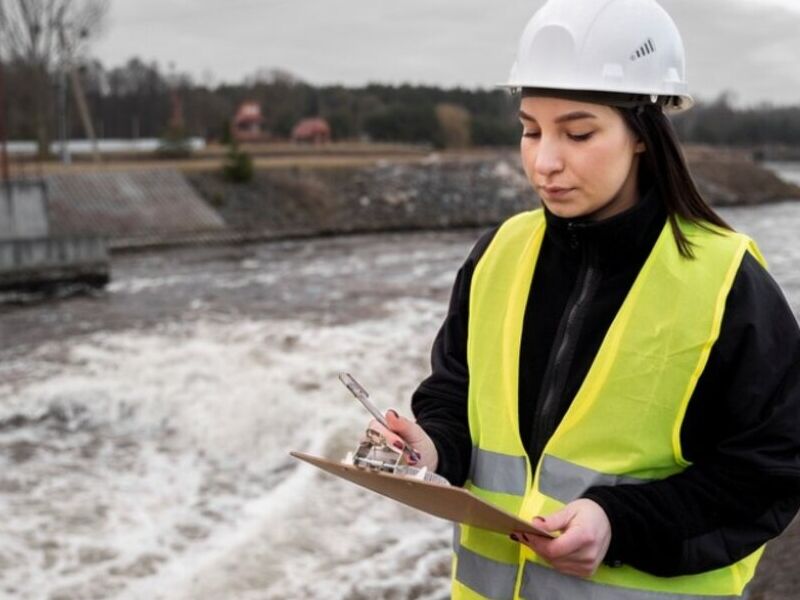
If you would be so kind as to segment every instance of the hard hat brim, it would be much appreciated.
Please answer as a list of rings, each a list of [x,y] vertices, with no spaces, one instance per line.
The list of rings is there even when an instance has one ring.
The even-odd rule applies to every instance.
[[[694,105],[694,100],[689,94],[671,95],[658,95],[643,91],[627,90],[594,90],[568,87],[550,88],[544,88],[506,83],[494,85],[495,88],[502,88],[513,94],[520,93],[524,90],[530,90],[533,95],[539,95],[545,97],[558,97],[573,100],[606,105],[622,108],[631,108],[656,104],[662,107],[666,111],[674,113],[686,111]]]

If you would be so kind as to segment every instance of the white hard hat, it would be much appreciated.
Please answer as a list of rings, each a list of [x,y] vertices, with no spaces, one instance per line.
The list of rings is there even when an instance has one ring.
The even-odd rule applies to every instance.
[[[674,111],[685,110],[693,105],[686,80],[685,51],[680,34],[673,20],[655,0],[550,0],[534,15],[525,27],[506,88],[538,88],[546,90],[567,90],[616,93],[641,96]]]

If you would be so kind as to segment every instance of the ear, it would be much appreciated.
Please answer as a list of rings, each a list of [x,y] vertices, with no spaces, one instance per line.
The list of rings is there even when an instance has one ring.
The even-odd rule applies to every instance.
[[[646,148],[645,143],[640,141],[639,143],[638,141],[635,147],[635,153],[638,154],[646,152]]]

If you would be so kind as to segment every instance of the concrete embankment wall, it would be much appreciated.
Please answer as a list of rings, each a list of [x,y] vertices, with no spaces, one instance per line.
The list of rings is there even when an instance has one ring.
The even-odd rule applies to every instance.
[[[51,232],[55,235],[101,235],[107,237],[112,247],[146,241],[171,240],[200,232],[219,232],[225,230],[225,224],[221,217],[202,200],[180,172],[170,169],[145,169],[132,171],[108,172],[84,172],[69,174],[51,175],[46,178]]]

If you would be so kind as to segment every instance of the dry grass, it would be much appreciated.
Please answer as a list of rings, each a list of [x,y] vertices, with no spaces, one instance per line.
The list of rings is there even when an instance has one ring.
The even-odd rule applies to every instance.
[[[167,169],[177,169],[183,171],[206,171],[220,169],[224,160],[223,156],[218,158],[196,158],[181,160],[125,160],[105,161],[98,164],[90,162],[78,162],[68,165],[52,162],[25,165],[13,164],[10,171],[12,176],[28,177],[41,175],[136,170]],[[279,157],[272,158],[258,157],[254,158],[254,166],[259,169],[298,167],[316,168],[321,167],[349,167],[368,166],[387,160],[398,163],[411,163],[420,161],[425,157],[413,156],[386,156],[379,155],[369,157],[335,156]]]
[[[500,153],[508,154],[509,150],[477,149],[434,152],[429,149],[416,146],[406,146],[382,144],[348,144],[321,146],[299,146],[265,144],[260,146],[242,146],[253,156],[254,166],[258,169],[287,168],[296,167],[313,168],[362,167],[388,162],[399,164],[413,164],[433,159],[446,161],[453,160],[479,160],[496,156]],[[11,163],[11,176],[33,176],[54,174],[157,169],[176,169],[189,172],[216,170],[224,163],[226,148],[218,146],[209,148],[186,159],[159,159],[152,157],[105,157],[101,163],[95,163],[88,160],[77,160],[68,166],[56,161]],[[253,151],[268,146],[270,153]]]

